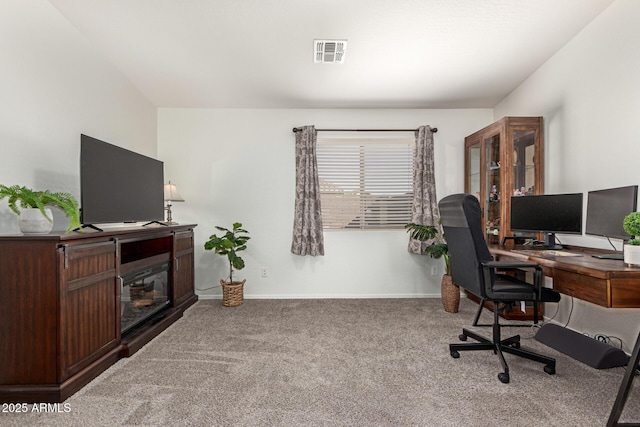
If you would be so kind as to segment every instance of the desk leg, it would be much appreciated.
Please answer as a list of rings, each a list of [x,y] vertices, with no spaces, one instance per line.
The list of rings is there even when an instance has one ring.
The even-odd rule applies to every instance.
[[[640,360],[640,333],[637,339],[630,359],[613,407],[607,423],[607,427],[624,426],[640,426],[640,424],[618,423],[620,417],[629,394],[635,375],[636,369],[638,368]]]

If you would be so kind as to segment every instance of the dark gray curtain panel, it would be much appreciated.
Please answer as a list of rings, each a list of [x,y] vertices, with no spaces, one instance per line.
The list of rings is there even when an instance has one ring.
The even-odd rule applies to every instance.
[[[317,167],[316,149],[317,133],[313,125],[303,127],[295,133],[296,169],[296,186],[294,222],[291,252],[296,255],[310,255],[315,256],[324,255],[324,248],[323,229],[321,213],[320,190]]]
[[[436,188],[434,168],[434,146],[433,133],[430,126],[420,126],[416,132],[416,141],[414,151],[414,170],[413,189],[412,222],[417,224],[437,226],[440,230],[439,223],[440,216],[437,204]],[[409,252],[417,254],[422,254],[425,247],[433,243],[432,241],[421,241],[410,238],[408,248]]]

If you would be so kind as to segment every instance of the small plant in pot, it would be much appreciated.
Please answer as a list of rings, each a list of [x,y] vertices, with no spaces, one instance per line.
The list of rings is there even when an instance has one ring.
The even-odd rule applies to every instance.
[[[443,258],[445,265],[445,273],[442,278],[441,289],[442,300],[445,311],[452,313],[456,313],[459,307],[460,297],[459,287],[453,283],[451,276],[450,263],[450,258],[448,252],[448,247],[443,234],[434,226],[411,223],[404,226],[410,234],[411,238],[421,241],[425,241],[434,240],[434,242],[424,248],[424,253],[429,255],[435,259]]]
[[[249,232],[242,228],[242,223],[235,222],[231,230],[218,226],[215,228],[224,233],[221,237],[214,234],[210,236],[208,241],[204,245],[205,250],[213,250],[217,254],[222,255],[227,257],[229,264],[229,281],[223,279],[219,280],[223,289],[223,306],[236,306],[242,304],[243,300],[243,287],[246,280],[240,281],[234,281],[233,276],[234,270],[242,270],[245,266],[244,260],[236,253],[247,249],[246,243],[251,238],[245,234]]]
[[[35,191],[24,186],[12,185],[14,186],[7,186],[0,184],[0,200],[8,197],[8,205],[10,209],[20,217],[19,222],[21,231],[26,234],[32,233],[37,234],[45,234],[50,232],[53,226],[53,218],[52,213],[48,206],[54,206],[60,208],[69,218],[69,225],[66,231],[67,233],[77,228],[81,227],[79,205],[77,201],[71,194],[60,192],[53,193],[48,190],[40,191]]]
[[[632,212],[625,217],[623,221],[623,228],[629,235],[634,236],[624,246],[624,262],[628,264],[640,265],[640,212]]]

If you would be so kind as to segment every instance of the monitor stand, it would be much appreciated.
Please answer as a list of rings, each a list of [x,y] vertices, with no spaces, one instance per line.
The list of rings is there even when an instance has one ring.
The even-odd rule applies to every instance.
[[[560,245],[556,245],[555,233],[544,233],[544,245],[541,249],[552,250],[561,250],[564,248]]]

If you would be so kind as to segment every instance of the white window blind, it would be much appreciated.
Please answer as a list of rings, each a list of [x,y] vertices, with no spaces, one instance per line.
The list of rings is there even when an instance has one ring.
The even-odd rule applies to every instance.
[[[351,138],[317,138],[317,156],[323,225],[324,229],[399,229],[411,221],[411,209],[413,193],[413,138],[370,138],[355,137]]]

